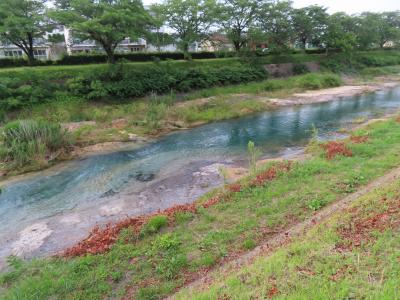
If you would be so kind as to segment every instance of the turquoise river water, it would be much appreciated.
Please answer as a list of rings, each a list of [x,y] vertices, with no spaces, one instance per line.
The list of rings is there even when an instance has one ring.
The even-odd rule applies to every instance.
[[[29,226],[38,222],[44,222],[53,233],[57,233],[58,238],[47,237],[47,242],[42,245],[43,251],[58,250],[87,234],[87,229],[95,224],[122,217],[127,214],[140,214],[164,208],[177,203],[189,202],[214,186],[222,182],[215,170],[206,167],[218,163],[231,164],[245,161],[247,143],[251,140],[260,148],[266,157],[295,153],[307,143],[312,133],[312,126],[317,127],[321,139],[337,138],[339,128],[350,126],[356,118],[371,118],[392,112],[400,107],[400,87],[363,95],[344,98],[324,103],[282,108],[237,119],[213,123],[196,128],[173,133],[140,147],[106,154],[95,155],[79,160],[68,162],[61,167],[31,175],[4,185],[0,197],[0,248],[4,247],[3,255],[9,254],[12,249],[11,245],[17,238],[20,231]]]

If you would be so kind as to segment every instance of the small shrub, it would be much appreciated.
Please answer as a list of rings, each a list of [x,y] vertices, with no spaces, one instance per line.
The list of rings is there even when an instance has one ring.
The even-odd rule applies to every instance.
[[[170,233],[168,233],[158,237],[153,243],[153,249],[156,251],[164,251],[177,250],[181,242],[180,241],[177,236],[174,235]]]
[[[326,204],[325,201],[324,201],[320,199],[314,199],[310,201],[309,202],[308,206],[310,210],[316,211],[322,208]]]
[[[247,147],[248,152],[249,168],[251,173],[254,174],[256,173],[257,166],[256,165],[258,159],[261,154],[261,151],[257,148],[255,146],[254,142],[250,141],[249,140]]]
[[[311,133],[311,138],[307,146],[307,152],[311,153],[315,153],[317,152],[319,148],[318,135],[318,128],[316,128],[314,124],[312,124]]]
[[[156,233],[162,228],[166,226],[168,222],[168,218],[165,216],[153,216],[143,227],[141,233],[144,236]]]
[[[306,89],[316,90],[317,89],[321,89],[323,86],[319,74],[318,74],[311,73],[299,78],[299,87]]]
[[[248,239],[244,241],[243,244],[243,248],[247,250],[251,250],[251,249],[255,248],[256,244],[256,242],[252,239]]]
[[[342,84],[342,80],[340,76],[333,74],[324,74],[322,77],[322,83],[323,87],[336,87],[341,85]]]
[[[279,80],[271,80],[266,82],[263,88],[266,91],[270,91],[270,92],[283,89],[285,88],[285,84],[284,81]]]
[[[296,63],[298,64],[294,64],[293,67],[292,71],[294,75],[298,75],[305,74],[310,72],[309,67],[308,69],[307,65],[300,63]]]

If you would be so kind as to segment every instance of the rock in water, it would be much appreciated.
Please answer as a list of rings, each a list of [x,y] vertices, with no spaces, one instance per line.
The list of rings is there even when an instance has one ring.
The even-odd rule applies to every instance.
[[[149,173],[151,174],[147,174],[139,173],[136,177],[135,176],[136,180],[143,182],[146,182],[151,181],[155,178],[155,174]]]

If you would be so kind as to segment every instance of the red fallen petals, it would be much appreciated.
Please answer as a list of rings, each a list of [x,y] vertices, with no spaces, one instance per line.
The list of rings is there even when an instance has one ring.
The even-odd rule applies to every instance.
[[[326,152],[326,158],[330,160],[331,159],[338,155],[348,156],[349,157],[353,155],[352,151],[348,148],[347,147],[344,142],[331,141],[327,143],[322,145],[322,147]]]
[[[219,197],[215,197],[213,198],[212,198],[208,200],[204,203],[202,204],[203,208],[207,208],[216,204],[220,202],[220,198]]]
[[[177,205],[160,212],[149,215],[147,215],[130,218],[125,219],[116,223],[108,223],[105,227],[101,228],[97,226],[93,228],[88,237],[78,243],[74,246],[66,250],[63,254],[65,256],[79,256],[87,254],[96,254],[103,253],[109,250],[116,241],[122,229],[127,228],[131,228],[134,233],[138,235],[140,232],[144,224],[152,217],[159,215],[163,215],[168,217],[169,222],[172,222],[175,218],[176,213],[181,212],[188,212],[195,213],[197,210],[194,203],[190,204],[182,205]]]
[[[375,237],[371,235],[371,232],[377,231],[382,232],[389,228],[400,228],[400,205],[397,203],[392,203],[384,212],[375,214],[364,219],[361,219],[357,216],[357,212],[353,212],[352,222],[351,226],[343,227],[339,228],[338,232],[343,241],[336,244],[335,248],[340,252],[348,251],[363,244],[375,239]]]
[[[243,189],[242,188],[241,184],[236,183],[228,185],[228,190],[231,192],[239,192]]]
[[[256,177],[250,184],[250,186],[260,186],[264,184],[266,182],[275,179],[279,171],[285,171],[285,172],[289,171],[291,167],[291,163],[289,162],[287,163],[281,163],[275,166],[273,166],[264,171],[256,176]]]

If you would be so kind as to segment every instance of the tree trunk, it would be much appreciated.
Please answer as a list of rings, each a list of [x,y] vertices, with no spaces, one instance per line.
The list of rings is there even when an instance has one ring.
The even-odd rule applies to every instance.
[[[115,64],[115,59],[114,48],[113,50],[112,46],[106,45],[105,44],[104,49],[107,55],[107,63],[111,64]]]
[[[33,38],[31,34],[28,34],[28,43],[29,43],[27,51],[28,65],[33,67],[35,59],[34,55],[33,42]]]
[[[307,40],[306,39],[302,39],[302,49],[305,50],[306,48]]]
[[[233,41],[234,47],[236,52],[239,52],[241,49],[241,45],[240,41]]]
[[[33,54],[33,49],[28,49],[27,57],[28,61],[28,65],[31,66],[33,66],[35,61],[34,52]]]
[[[182,45],[182,50],[184,55],[184,59],[186,60],[190,60],[192,59],[190,54],[189,51],[189,43],[187,42],[183,42]]]

